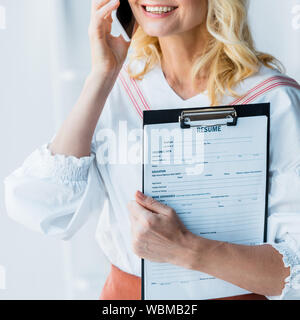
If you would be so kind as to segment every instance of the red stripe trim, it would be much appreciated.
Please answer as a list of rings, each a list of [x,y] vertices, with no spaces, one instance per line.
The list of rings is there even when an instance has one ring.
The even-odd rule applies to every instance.
[[[244,100],[243,104],[246,104],[252,101],[259,96],[271,90],[276,87],[283,86],[293,87],[296,88],[300,89],[300,85],[296,84],[293,84],[289,82],[277,82],[262,90],[250,97],[245,101]]]
[[[145,109],[150,110],[150,108],[147,103],[144,97],[144,96],[141,91],[138,85],[135,80],[135,79],[130,78],[142,102],[145,108]]]
[[[137,103],[128,86],[127,85],[127,84],[124,78],[121,74],[122,73],[119,73],[119,77],[123,85],[134,105],[134,106],[138,113],[141,118],[143,118],[143,116],[142,112]]]
[[[234,101],[232,104],[236,104],[245,98],[249,95],[254,91],[269,82],[274,80],[276,78],[274,77],[267,79],[253,88],[249,91],[243,96]]]
[[[297,84],[298,83],[294,80],[293,79],[281,76],[276,76],[269,78],[264,81],[256,86],[245,94],[243,97],[239,98],[232,103],[230,104],[233,105],[234,105],[238,103],[242,100],[248,97],[251,93],[260,88],[264,85],[274,80],[280,80],[280,79],[293,83]]]
[[[134,105],[138,112],[142,119],[143,117],[143,112],[139,105],[139,104],[136,100],[131,90],[130,89],[130,88],[126,81],[125,77],[121,74],[122,80],[123,78],[124,85],[127,90],[128,95],[130,96],[132,101],[134,104]]]

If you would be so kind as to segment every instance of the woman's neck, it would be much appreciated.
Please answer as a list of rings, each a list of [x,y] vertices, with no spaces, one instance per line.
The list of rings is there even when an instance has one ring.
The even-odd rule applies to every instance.
[[[197,94],[206,90],[208,74],[204,70],[199,76],[199,81],[198,79],[196,88],[193,88],[192,83],[192,68],[196,58],[205,52],[209,37],[206,27],[203,25],[187,32],[183,34],[177,34],[165,37],[160,37],[159,42],[162,52],[162,70],[169,84],[183,99],[187,99]]]

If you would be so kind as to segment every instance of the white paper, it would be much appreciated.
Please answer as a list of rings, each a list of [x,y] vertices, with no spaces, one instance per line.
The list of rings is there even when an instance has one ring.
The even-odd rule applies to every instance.
[[[205,132],[205,127],[185,129],[180,129],[178,123],[148,125],[144,126],[144,193],[172,207],[189,230],[198,235],[205,238],[240,244],[255,245],[263,243],[264,235],[266,188],[267,152],[267,116],[256,116],[254,117],[239,118],[236,126],[216,126],[212,132]],[[144,264],[145,288],[145,299],[149,300],[158,299],[189,299],[194,300],[219,298],[249,293],[249,292],[234,285],[201,272],[187,269],[166,263],[157,263],[145,260]]]

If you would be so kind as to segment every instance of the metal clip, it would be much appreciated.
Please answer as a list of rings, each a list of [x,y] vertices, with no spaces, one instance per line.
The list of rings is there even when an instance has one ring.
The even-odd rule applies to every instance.
[[[237,114],[236,110],[232,107],[228,108],[216,108],[210,107],[212,108],[207,108],[195,110],[187,110],[182,112],[179,118],[180,125],[182,129],[186,128],[204,126],[226,125],[229,126],[236,126],[237,122]],[[210,124],[206,124],[209,120]]]

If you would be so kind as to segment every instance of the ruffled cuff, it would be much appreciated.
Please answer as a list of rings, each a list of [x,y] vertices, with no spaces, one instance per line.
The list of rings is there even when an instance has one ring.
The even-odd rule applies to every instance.
[[[90,168],[91,164],[95,157],[95,154],[93,153],[89,156],[85,156],[80,158],[74,157],[76,156],[57,154],[53,155],[48,148],[50,143],[44,144],[29,155],[25,160],[22,167],[21,166],[22,173],[31,176],[42,178],[55,178],[59,182],[66,183],[64,182],[81,181],[87,181],[89,168]]]
[[[271,300],[293,299],[293,295],[299,296],[300,290],[300,259],[299,248],[297,248],[297,244],[295,240],[287,233],[285,237],[285,240],[278,243],[268,243],[274,247],[282,256],[283,262],[285,267],[290,267],[290,274],[285,280],[285,285],[280,296],[268,296],[267,298]]]

